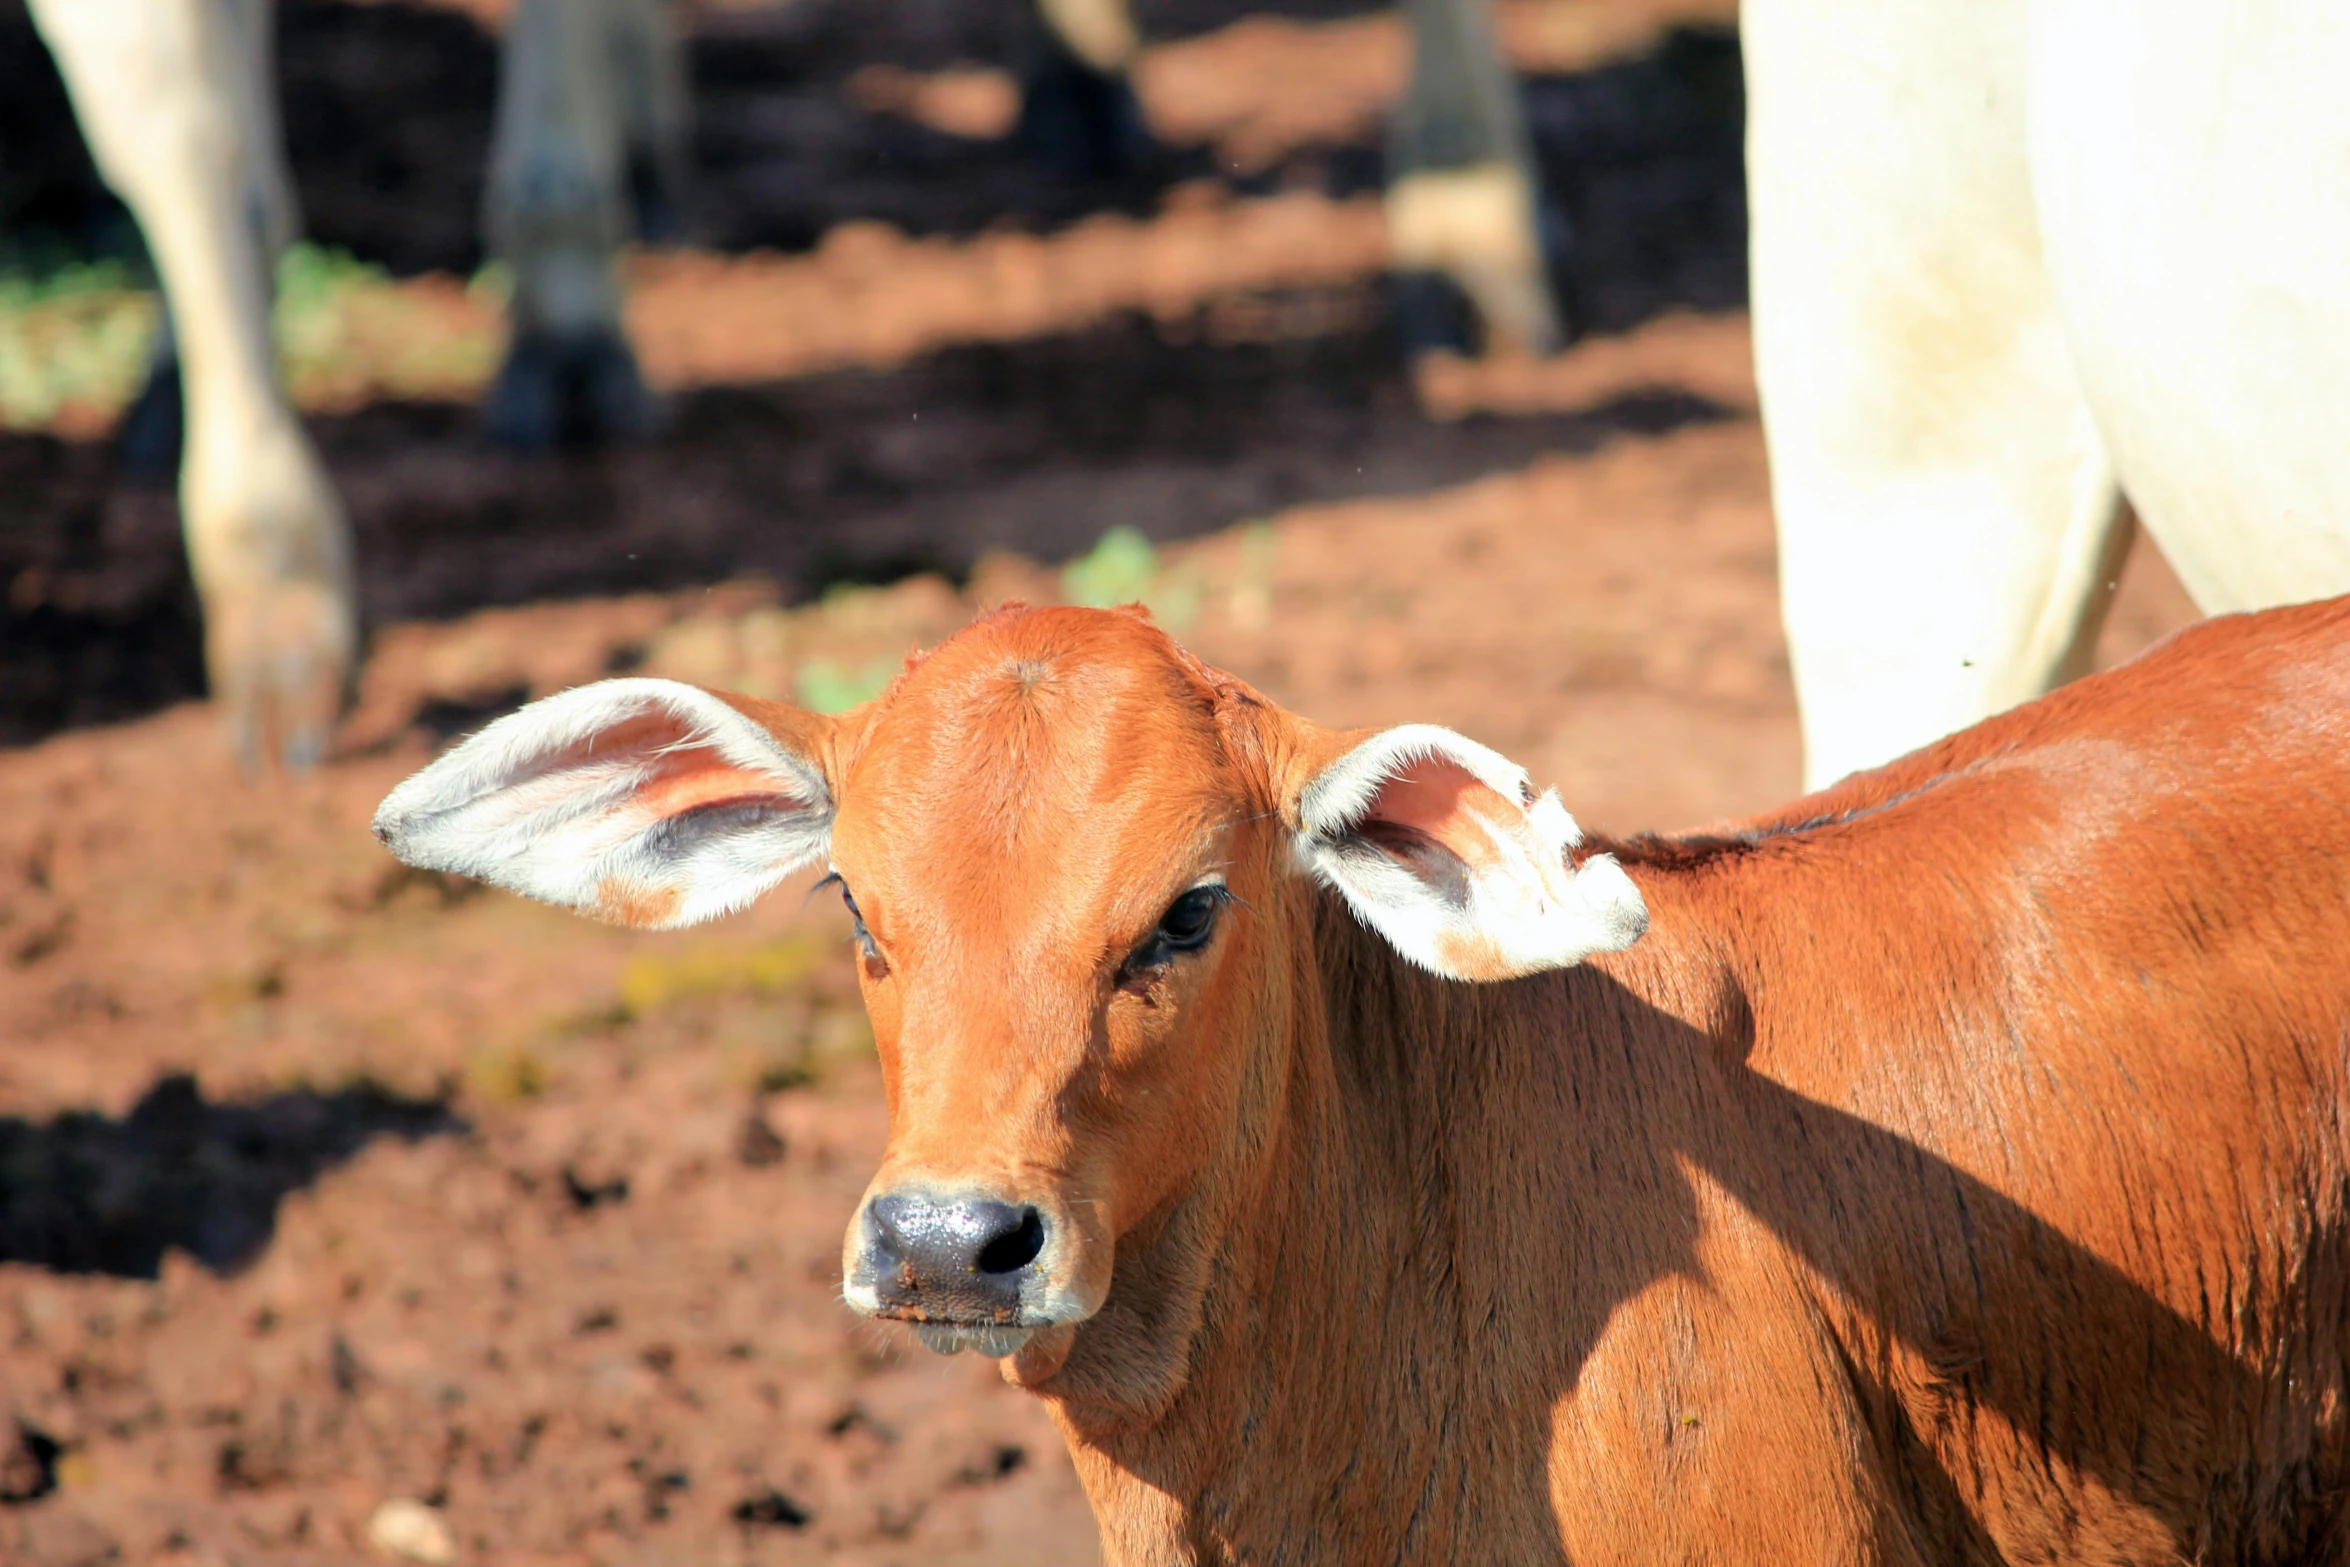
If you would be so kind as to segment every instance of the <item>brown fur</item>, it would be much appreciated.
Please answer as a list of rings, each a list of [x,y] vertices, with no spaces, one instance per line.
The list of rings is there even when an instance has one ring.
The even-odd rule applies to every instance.
[[[1651,911],[1635,949],[1541,977],[1475,986],[1417,972],[1291,866],[1289,839],[1298,788],[1353,741],[1291,717],[1130,617],[1048,609],[998,617],[949,643],[820,743],[839,804],[832,849],[880,949],[866,982],[891,1104],[893,1141],[875,1186],[974,1184],[1037,1204],[1080,1235],[1071,1266],[1101,1303],[1087,1322],[1045,1332],[1006,1367],[1051,1404],[1098,1511],[1111,1562],[2343,1562],[2350,1363],[2350,601],[2207,623],[2139,660],[1790,808],[1710,838],[1616,844]],[[1220,866],[1240,900],[1213,946],[1142,989],[1118,984],[1115,965],[1195,876]]]

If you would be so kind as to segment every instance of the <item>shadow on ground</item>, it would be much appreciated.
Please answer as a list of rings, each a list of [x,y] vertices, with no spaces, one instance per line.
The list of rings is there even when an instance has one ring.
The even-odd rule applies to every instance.
[[[1426,419],[1387,343],[1375,282],[1356,299],[1291,299],[1307,319],[1354,314],[1357,327],[1318,336],[1217,343],[1134,316],[1061,337],[954,348],[889,372],[839,371],[757,386],[707,388],[679,396],[668,437],[651,446],[602,455],[514,456],[485,446],[469,407],[392,403],[313,422],[353,518],[366,616],[376,625],[572,595],[670,589],[756,575],[801,599],[838,580],[883,581],[920,568],[958,577],[992,548],[1052,562],[1086,550],[1109,526],[1126,524],[1167,542],[1305,503],[1427,492],[1522,467],[1545,454],[1586,452],[1621,434],[1653,434],[1726,416],[1726,409],[1684,392],[1635,393],[1576,413],[1438,424]],[[102,449],[21,436],[0,441],[0,582],[18,585],[0,604],[0,743],[25,743],[62,727],[120,719],[201,693],[198,626],[168,492],[114,488]]]
[[[214,1273],[232,1271],[257,1257],[273,1235],[278,1203],[384,1135],[411,1141],[464,1129],[442,1102],[404,1098],[372,1086],[279,1093],[254,1102],[206,1102],[193,1078],[174,1074],[163,1078],[121,1119],[77,1111],[41,1124],[0,1116],[0,1262],[25,1263],[59,1272],[155,1279],[168,1249],[181,1248]]]

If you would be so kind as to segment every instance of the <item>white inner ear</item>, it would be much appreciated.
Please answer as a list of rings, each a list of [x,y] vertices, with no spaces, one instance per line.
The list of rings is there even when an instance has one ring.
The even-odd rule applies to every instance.
[[[1299,852],[1303,862],[1408,959],[1437,973],[1469,980],[1501,979],[1575,963],[1595,952],[1627,948],[1645,930],[1647,914],[1637,889],[1610,855],[1593,856],[1576,868],[1566,858],[1582,835],[1553,791],[1536,796],[1523,769],[1482,745],[1434,725],[1412,725],[1381,732],[1326,768],[1301,794]]]
[[[420,867],[468,875],[618,923],[665,929],[688,925],[738,909],[827,852],[833,805],[820,767],[727,703],[691,685],[642,678],[604,681],[544,699],[483,729],[396,788],[375,814],[376,835],[400,859]]]

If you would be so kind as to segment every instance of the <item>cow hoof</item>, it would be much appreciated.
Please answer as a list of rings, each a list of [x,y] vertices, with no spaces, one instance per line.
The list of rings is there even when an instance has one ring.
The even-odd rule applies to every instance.
[[[183,394],[178,362],[174,358],[151,366],[148,378],[121,420],[115,438],[116,460],[124,475],[141,480],[167,480],[177,472],[181,460],[185,427]]]
[[[1385,196],[1391,251],[1399,280],[1397,304],[1407,351],[1448,350],[1537,357],[1557,351],[1566,337],[1558,288],[1566,273],[1570,239],[1563,216],[1536,186],[1528,169],[1499,161],[1452,168],[1415,170],[1393,179]]]
[[[272,759],[289,771],[306,771],[323,761],[348,692],[355,651],[355,612],[347,595],[324,583],[287,579],[216,597],[206,602],[207,650],[213,694],[223,710],[233,751],[248,776],[266,771]]]
[[[562,447],[598,447],[642,439],[657,432],[659,408],[644,383],[631,347],[616,334],[598,332],[582,336],[529,335],[516,338],[493,388],[485,415],[490,436],[501,445],[524,451],[547,451]]]
[[[1032,71],[1025,82],[1014,140],[1021,152],[1036,164],[1071,183],[1130,180],[1143,176],[1157,164],[1159,147],[1149,130],[1138,98],[1126,74],[1098,71],[1070,57],[1052,57]]]
[[[1467,359],[1476,355],[1479,345],[1476,314],[1468,296],[1447,274],[1429,270],[1415,270],[1394,275],[1391,285],[1391,309],[1398,345],[1407,363],[1437,352]]]
[[[1543,265],[1493,265],[1470,262],[1450,271],[1450,279],[1462,291],[1479,326],[1479,350],[1484,356],[1547,357],[1563,347],[1566,335],[1550,269]]]
[[[1420,270],[1397,273],[1392,282],[1391,305],[1399,346],[1407,362],[1434,352],[1469,358],[1496,356],[1543,357],[1560,351],[1568,340],[1562,321],[1566,291],[1560,271],[1547,267],[1541,275],[1480,270],[1466,273]]]

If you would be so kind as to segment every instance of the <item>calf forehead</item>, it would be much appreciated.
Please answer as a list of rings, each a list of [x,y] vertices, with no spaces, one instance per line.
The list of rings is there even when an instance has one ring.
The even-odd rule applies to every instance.
[[[835,831],[836,857],[876,893],[889,892],[902,919],[926,904],[949,903],[967,915],[983,907],[1106,913],[1125,889],[1154,899],[1244,806],[1214,717],[1213,695],[1154,628],[1123,616],[1073,617],[1040,610],[973,629],[911,669],[878,710],[843,788]]]

